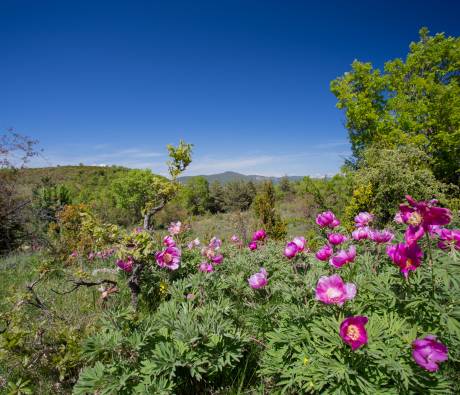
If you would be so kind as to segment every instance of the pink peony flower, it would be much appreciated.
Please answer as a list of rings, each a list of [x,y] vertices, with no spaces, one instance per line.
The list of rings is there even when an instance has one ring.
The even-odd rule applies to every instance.
[[[193,293],[189,293],[186,295],[186,299],[189,300],[193,300],[195,299],[195,295]]]
[[[420,266],[423,256],[423,252],[420,248],[417,243],[409,244],[401,243],[394,245],[388,246],[386,251],[391,260],[398,266],[400,267],[401,271],[405,278],[407,278],[410,271],[414,271]]]
[[[222,245],[222,241],[219,239],[215,237],[214,237],[210,240],[209,247],[215,250],[219,249]]]
[[[332,233],[328,234],[328,240],[331,244],[336,245],[338,245],[346,241],[347,239],[347,237],[339,233]]]
[[[396,223],[401,224],[405,223],[405,221],[403,217],[403,215],[399,210],[395,215],[394,220]]]
[[[352,232],[352,236],[354,240],[358,241],[364,239],[368,239],[370,236],[370,229],[367,227],[360,227]]]
[[[258,247],[257,242],[255,241],[253,241],[249,243],[248,248],[252,251],[257,249]]]
[[[430,237],[434,237],[440,234],[441,230],[444,229],[442,226],[438,225],[432,225],[428,227],[428,232],[430,236]]]
[[[165,267],[171,270],[175,270],[179,268],[180,261],[181,257],[181,252],[179,248],[175,247],[168,247],[163,251],[155,253],[155,258],[158,265],[163,268]]]
[[[202,272],[209,273],[214,271],[213,265],[207,262],[202,262],[199,266],[199,271]]]
[[[201,251],[202,256],[206,257],[207,259],[212,260],[216,255],[216,253],[214,249],[210,247],[203,247]]]
[[[352,244],[347,251],[343,250],[338,251],[337,255],[332,256],[329,261],[331,265],[337,268],[339,268],[345,265],[346,264],[353,262],[356,256],[356,250],[355,248]]]
[[[182,225],[181,221],[176,221],[178,222],[171,222],[170,226],[168,228],[170,235],[176,235],[182,232]]]
[[[355,226],[358,228],[360,228],[368,226],[370,222],[374,219],[374,216],[371,214],[367,212],[361,212],[354,218],[355,222]]]
[[[435,335],[429,335],[422,339],[417,339],[412,342],[412,355],[416,363],[420,366],[428,371],[433,372],[437,371],[439,368],[438,363],[446,361],[448,358],[448,350],[446,346],[437,340]]]
[[[189,242],[187,246],[189,250],[191,250],[195,247],[201,246],[200,245],[200,240],[197,238]]]
[[[256,289],[258,289],[264,287],[268,284],[268,277],[267,279],[268,274],[264,268],[260,268],[260,272],[256,273],[249,277],[248,282],[251,288]]]
[[[253,233],[252,241],[263,241],[266,237],[266,233],[264,229],[260,229]]]
[[[356,288],[355,284],[349,283],[344,283],[342,279],[339,275],[333,275],[328,277],[324,276],[320,277],[316,287],[316,300],[322,301],[323,303],[330,304],[336,304],[342,306],[345,301],[350,300],[354,298],[356,294]]]
[[[78,253],[76,250],[74,251],[70,254],[71,255],[69,256],[73,258],[78,257]]]
[[[438,243],[438,247],[444,250],[446,250],[450,248],[453,248],[457,250],[460,250],[460,229],[441,229],[438,233],[440,241]]]
[[[322,261],[326,261],[330,258],[333,253],[333,250],[331,246],[327,245],[326,245],[321,248],[321,249],[317,251],[315,255],[317,259]]]
[[[94,252],[90,252],[88,255],[88,260],[92,261],[93,260],[95,259],[96,255]]]
[[[353,316],[347,318],[341,323],[340,328],[340,335],[344,342],[351,346],[353,351],[365,344],[367,344],[368,340],[367,333],[365,327],[368,321],[368,318],[364,316]]]
[[[284,251],[284,255],[289,259],[291,259],[296,256],[299,250],[297,244],[293,242],[288,242],[285,247]]]
[[[240,243],[240,240],[238,236],[234,234],[234,235],[231,236],[231,241],[236,244]]]
[[[340,223],[340,222],[331,211],[325,211],[327,212],[320,213],[316,218],[316,223],[321,227],[328,227],[332,229],[333,228],[341,224]]]
[[[304,251],[306,245],[306,241],[304,237],[298,236],[293,239],[292,242],[296,244],[299,253],[300,252]]]
[[[168,247],[175,247],[176,245],[176,244],[172,236],[168,235],[166,236],[165,236],[163,240],[163,244]]]
[[[212,263],[214,263],[216,265],[221,264],[223,261],[223,256],[224,255],[221,254],[217,255],[211,258]]]
[[[381,231],[377,230],[372,230],[369,232],[369,236],[371,240],[378,244],[382,244],[390,242],[394,237],[394,234],[390,231],[385,229]]]
[[[119,268],[124,271],[128,273],[132,272],[134,262],[132,257],[129,257],[125,260],[118,259],[116,263]]]
[[[408,229],[406,230],[405,237],[407,243],[411,244],[419,240],[424,234],[424,233],[429,231],[429,226],[434,225],[446,225],[450,223],[452,216],[451,210],[445,208],[437,207],[437,200],[425,201],[416,201],[409,195],[405,195],[409,205],[402,204],[400,207],[401,217],[403,221],[409,225]]]

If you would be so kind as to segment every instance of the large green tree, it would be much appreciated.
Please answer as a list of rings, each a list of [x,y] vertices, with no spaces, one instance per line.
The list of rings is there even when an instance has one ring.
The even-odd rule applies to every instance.
[[[346,115],[346,126],[349,132],[354,157],[359,161],[364,150],[371,146],[390,148],[411,144],[422,150],[427,154],[435,175],[441,180],[458,184],[460,179],[460,37],[446,37],[443,33],[430,36],[427,28],[421,28],[420,33],[420,40],[410,44],[410,49],[406,59],[396,59],[386,62],[383,72],[373,67],[371,63],[366,63],[355,60],[350,71],[331,82],[331,89],[338,100],[337,107],[344,110]]]
[[[187,183],[182,192],[184,200],[185,205],[190,212],[194,215],[204,214],[208,209],[210,198],[209,183],[204,177],[200,176],[196,176],[189,179]]]

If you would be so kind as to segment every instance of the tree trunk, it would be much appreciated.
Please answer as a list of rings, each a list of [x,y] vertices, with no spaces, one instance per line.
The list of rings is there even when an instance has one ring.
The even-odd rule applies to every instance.
[[[135,265],[132,273],[128,280],[128,287],[130,288],[131,294],[131,304],[135,311],[137,311],[138,304],[138,300],[141,289],[140,286],[140,274],[143,268],[143,264],[141,263],[136,263]]]

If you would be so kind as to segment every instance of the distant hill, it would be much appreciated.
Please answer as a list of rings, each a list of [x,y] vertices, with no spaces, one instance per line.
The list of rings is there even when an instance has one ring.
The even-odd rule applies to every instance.
[[[121,173],[130,171],[129,169],[117,166],[104,167],[96,166],[58,166],[54,167],[30,168],[20,170],[21,175],[19,179],[18,185],[21,191],[25,195],[29,195],[35,187],[42,184],[42,180],[47,179],[52,183],[66,185],[75,197],[83,197],[107,188],[111,183],[111,181]]]
[[[218,181],[223,184],[228,182],[237,180],[252,181],[257,182],[262,181],[271,180],[275,183],[279,183],[282,177],[271,177],[256,175],[245,175],[240,173],[228,171],[221,173],[208,175],[192,176],[187,176],[179,177],[178,180],[182,183],[187,183],[191,178],[198,177],[204,177],[210,184],[214,181]],[[288,176],[289,180],[294,181],[301,180],[304,176]]]
[[[19,185],[23,193],[27,195],[37,186],[42,184],[43,179],[48,179],[53,183],[66,185],[71,191],[73,196],[81,196],[82,198],[93,193],[98,194],[98,191],[108,188],[114,178],[116,178],[120,173],[129,172],[130,169],[118,166],[103,167],[97,166],[58,166],[54,167],[30,168],[21,170],[21,176],[19,181]],[[222,173],[202,176],[207,179],[210,183],[216,180],[224,184],[230,181],[241,180],[258,182],[268,180],[272,180],[275,184],[280,181],[282,177],[268,177],[257,175],[246,175],[231,171]],[[180,182],[185,184],[190,179],[197,176],[186,176],[178,178]],[[304,177],[299,176],[287,177],[293,181],[302,179]]]

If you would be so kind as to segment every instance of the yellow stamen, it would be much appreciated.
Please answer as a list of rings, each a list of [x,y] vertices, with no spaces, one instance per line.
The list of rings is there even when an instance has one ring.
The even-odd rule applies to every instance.
[[[360,333],[359,328],[355,325],[350,325],[347,329],[346,335],[352,340],[355,341],[360,337]]]

